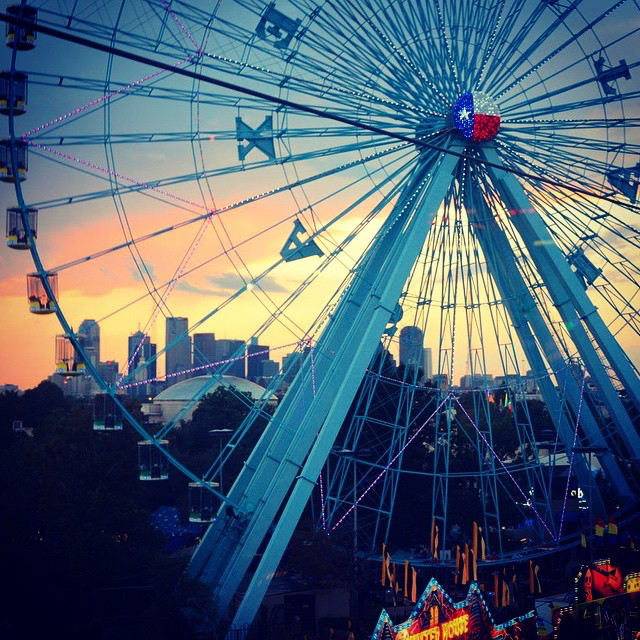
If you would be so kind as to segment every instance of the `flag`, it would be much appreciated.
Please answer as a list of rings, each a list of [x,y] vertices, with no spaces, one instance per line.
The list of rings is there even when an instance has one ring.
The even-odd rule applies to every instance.
[[[533,565],[533,561],[529,559],[529,590],[531,594],[535,594],[534,574]]]
[[[581,531],[581,546],[584,548],[588,547],[587,546],[587,540],[586,533],[584,527],[583,527]]]
[[[416,601],[417,603],[417,573],[416,569],[412,567],[412,582],[411,601],[415,603]]]
[[[386,549],[386,545],[384,542],[382,545],[382,561],[381,580],[381,584],[384,588],[386,581],[386,560],[385,555]]]
[[[408,584],[409,564],[409,560],[405,558],[404,565],[404,599],[408,599],[409,594],[408,593]]]
[[[597,517],[596,519],[595,526],[595,535],[601,538],[604,534],[605,527],[605,523],[603,519],[601,517]]]
[[[465,542],[465,550],[462,556],[463,560],[463,566],[462,585],[466,585],[469,581],[469,545]]]
[[[393,584],[391,570],[391,557],[389,553],[387,551],[386,560],[386,574],[389,585],[390,587]]]
[[[480,559],[483,561],[487,560],[486,559],[486,547],[484,538],[482,535],[482,529],[483,528],[479,527],[480,539],[481,550],[481,554]]]
[[[613,516],[609,516],[608,527],[608,531],[610,535],[617,535],[618,533],[618,529],[617,524],[614,519]]]
[[[436,561],[439,557],[438,553],[439,539],[438,533],[439,535],[439,529],[437,525],[435,526],[434,543],[434,551],[433,556]]]
[[[454,578],[454,584],[458,584],[459,575],[460,571],[460,563],[461,557],[460,546],[456,544],[456,564]]]
[[[541,594],[542,592],[541,583],[539,577],[539,566],[537,563],[534,568],[534,572],[536,583],[536,593]]]
[[[497,134],[500,124],[500,114],[495,101],[482,92],[465,92],[456,100],[453,110],[453,121],[456,128],[462,133],[463,137],[474,142],[480,142],[492,139]]]
[[[494,575],[494,604],[497,609],[500,605],[499,600],[499,575],[496,571],[493,575]]]
[[[473,551],[472,556],[472,560],[473,580],[477,582],[477,560],[476,553],[477,552]]]
[[[432,558],[434,555],[434,550],[435,528],[436,526],[435,521],[436,523],[435,518],[434,516],[432,519],[431,534],[430,547],[430,551]]]
[[[476,521],[473,521],[472,542],[472,547],[474,558],[474,559],[477,558],[478,546],[478,526]]]

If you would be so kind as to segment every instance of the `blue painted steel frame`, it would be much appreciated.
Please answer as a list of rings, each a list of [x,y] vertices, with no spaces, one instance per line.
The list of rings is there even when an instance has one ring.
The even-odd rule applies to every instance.
[[[532,259],[541,275],[550,294],[591,376],[599,390],[631,458],[640,460],[640,438],[629,417],[616,390],[602,365],[600,357],[586,331],[586,326],[619,378],[630,397],[636,401],[640,398],[638,377],[633,370],[626,355],[609,331],[589,299],[578,277],[571,269],[567,261],[556,245],[539,215],[531,203],[519,181],[512,175],[487,166],[486,169],[508,210],[512,212],[511,221],[523,240]],[[492,163],[500,163],[500,158],[495,148],[486,146],[481,153]],[[619,492],[624,492],[624,487],[618,487]]]
[[[314,362],[308,357],[231,490],[229,496],[233,502],[241,504],[245,513],[236,518],[229,510],[222,509],[195,552],[189,573],[214,586],[214,593],[222,610],[226,609],[249,565],[291,489],[291,494],[263,555],[261,563],[237,613],[235,625],[251,621],[315,484],[344,418],[392,314],[405,282],[424,242],[425,236],[450,184],[458,159],[453,155],[425,153],[390,215],[354,274],[353,280],[314,349]],[[316,381],[316,395],[312,391],[312,375]]]

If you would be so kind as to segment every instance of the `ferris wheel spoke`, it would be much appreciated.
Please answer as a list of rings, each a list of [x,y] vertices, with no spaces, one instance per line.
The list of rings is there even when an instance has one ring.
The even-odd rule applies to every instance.
[[[534,134],[537,132],[548,135],[564,130],[570,130],[572,131],[584,129],[588,130],[601,129],[634,128],[640,126],[640,118],[616,118],[612,117],[611,119],[601,118],[597,118],[589,119],[585,118],[567,119],[556,119],[552,120],[544,119],[510,118],[505,118],[504,122],[509,128],[513,127],[530,134]]]
[[[534,166],[536,174],[549,180],[548,184],[562,184],[564,189],[576,195],[588,195],[612,202],[619,206],[633,210],[635,205],[624,202],[617,194],[611,195],[603,193],[601,186],[603,175],[599,174],[597,178],[593,176],[586,176],[582,173],[575,173],[575,179],[572,185],[566,178],[567,172],[571,173],[574,169],[567,164],[557,160],[549,161],[547,165],[542,165],[524,152],[517,152],[512,144],[508,146],[500,142],[502,154],[505,161],[505,166],[511,167],[515,174],[523,174],[522,168],[527,167],[529,171]],[[531,173],[527,173],[527,182],[534,184],[538,183]],[[585,188],[588,184],[592,186],[592,190]]]
[[[525,77],[537,71],[550,61],[552,60],[581,36],[591,30],[626,2],[626,0],[619,0],[613,6],[608,8],[593,19],[581,29],[555,48],[537,63],[533,65],[527,70],[526,74],[520,74],[508,85],[498,93],[496,99],[505,95],[523,81]],[[505,73],[496,81],[496,86],[500,86],[498,85],[509,76]],[[545,41],[550,34],[546,33],[544,40],[538,39],[538,45]],[[558,20],[556,26],[562,24],[563,20]],[[512,68],[517,69],[515,63]],[[521,65],[524,59],[519,62]],[[528,52],[527,56],[531,55]],[[511,68],[508,72],[511,73]]]
[[[43,209],[91,200],[111,198],[113,194],[139,193],[170,202],[175,199],[181,208],[191,211],[207,208],[205,206],[192,200],[183,198],[166,191],[167,187],[199,179],[258,170],[271,166],[271,160],[265,160],[223,167],[198,174],[188,174],[156,180],[152,183],[140,181],[134,178],[118,174],[128,184],[114,188],[82,194],[71,194],[61,198],[31,203],[35,206]],[[280,164],[293,163],[328,156],[338,156],[360,150],[375,149],[381,142],[374,140],[367,143],[356,142],[298,154],[291,154],[279,160]],[[46,159],[49,153],[53,155],[53,161],[60,162],[61,156],[66,167],[67,162],[71,162],[70,169],[85,172],[83,165],[98,172],[99,179],[107,181],[110,170],[59,151],[54,147],[47,147],[35,143],[31,143],[40,151],[47,151],[47,154],[36,153]],[[398,150],[398,145],[392,145],[391,152]],[[382,141],[387,145],[388,141]]]
[[[532,98],[528,98],[505,107],[501,111],[508,117],[513,112],[515,112],[526,107],[529,108],[531,104],[549,99],[580,88],[591,83],[597,83],[603,81],[596,76],[593,76],[564,86],[558,89],[544,93],[538,92],[537,96]],[[640,66],[640,62],[632,62],[631,64],[627,64],[625,68],[628,71]],[[574,106],[579,109],[581,102],[577,101]]]
[[[403,83],[398,82],[398,78],[409,79],[409,71],[397,60],[391,59],[383,66],[379,64],[375,67],[362,69],[363,74],[374,81],[375,90],[374,95],[382,93],[390,97],[393,101],[403,104],[411,104],[411,93],[401,88]],[[340,64],[344,65],[344,75],[339,76],[333,75],[331,79],[344,89],[348,89],[353,80],[353,66],[358,66],[357,57],[361,47],[354,45],[353,60],[346,63],[343,52],[343,60]],[[378,52],[378,57],[393,55],[393,49],[389,51]],[[361,39],[365,37],[356,30],[352,35]],[[386,42],[384,35],[380,32],[377,39],[382,42]],[[361,42],[365,46],[372,46],[371,39]],[[359,82],[359,92],[363,83]]]
[[[140,83],[134,87],[135,83],[111,81],[111,86],[116,87],[112,93],[103,97],[104,80],[90,80],[86,82],[82,78],[65,76],[49,77],[43,74],[38,74],[43,80],[37,80],[32,84],[59,88],[72,91],[91,89],[100,93],[100,98],[94,99],[87,103],[74,108],[71,112],[59,116],[55,119],[33,128],[24,134],[28,136],[43,129],[54,129],[65,126],[83,117],[83,113],[92,113],[99,108],[104,108],[107,99],[112,104],[123,99],[132,97],[147,100],[191,103],[194,99],[194,91],[172,86],[163,86],[158,82]],[[248,97],[241,98],[236,95],[218,94],[200,90],[197,95],[198,102],[202,105],[210,105],[235,109],[242,107],[258,111],[273,111],[273,106],[260,99]],[[59,84],[62,77],[63,84]]]
[[[67,134],[61,133],[57,135],[45,134],[32,137],[38,142],[51,148],[56,148],[66,146],[104,145],[107,141],[112,145],[129,144],[202,142],[237,140],[237,130],[222,129],[212,130],[200,130],[195,133],[192,129],[183,131],[146,131],[122,133],[96,134]],[[297,139],[312,138],[320,140],[326,138],[341,138],[353,135],[353,127],[326,127],[286,128],[287,138]],[[383,126],[393,129],[394,125],[390,123]]]
[[[593,157],[588,157],[587,154],[593,154],[598,151],[606,153],[611,150],[610,145],[570,136],[563,138],[544,140],[539,137],[532,145],[528,140],[516,135],[505,133],[505,139],[515,154],[522,156],[534,156],[541,151],[550,153],[554,149],[561,150],[561,154],[555,154],[556,160],[545,164],[544,169],[547,174],[558,179],[566,178],[581,180],[583,187],[598,188],[599,180],[604,177],[609,169],[609,164],[603,154],[599,154],[602,158],[597,160]],[[595,180],[591,177],[587,177],[587,172],[592,176],[596,176]]]
[[[286,223],[297,216],[298,212],[294,212],[274,225],[268,227],[254,234],[243,241],[225,249],[218,254],[190,267],[175,279],[178,281],[191,276],[206,266],[210,266],[214,262],[227,256],[230,251],[236,251],[245,245],[253,242],[266,232],[270,232],[277,226]],[[352,211],[355,206],[359,204],[360,199],[352,205],[335,216],[333,220],[314,233],[314,238],[322,238],[331,228],[337,222]],[[381,207],[386,205],[397,189],[397,186],[372,212],[371,217],[362,221],[355,231],[350,234],[345,242],[350,242],[379,211]],[[131,301],[98,321],[100,322],[146,299],[148,294]],[[391,182],[406,171],[406,163],[404,162],[395,171],[384,178],[380,185]],[[340,253],[343,248],[342,244],[331,247],[327,266],[332,260],[340,258]],[[218,211],[216,215],[239,208],[253,200],[245,200]],[[57,269],[64,269],[75,266],[93,258],[93,256],[88,256],[61,266]],[[170,280],[157,287],[158,294],[163,294],[174,281]],[[206,214],[183,223],[190,224],[201,220],[213,214]],[[365,193],[364,199],[371,197],[377,191],[377,187]],[[137,239],[140,242],[153,238],[155,234]],[[172,228],[159,230],[158,235],[170,232]],[[301,292],[310,283],[306,282],[302,289],[298,289],[292,297]],[[257,286],[265,275],[253,279]],[[343,192],[344,188],[338,188],[335,192],[336,196]],[[271,192],[259,197],[268,197],[275,192]],[[130,372],[129,377],[134,376],[136,372]],[[276,266],[282,263],[282,259],[277,261]],[[122,247],[116,247],[111,250],[117,250]],[[290,189],[288,185],[283,191]],[[94,257],[100,257],[102,252]]]
[[[519,48],[539,26],[547,10],[544,3],[540,3],[529,11],[523,23],[518,26],[518,21],[524,14],[526,2],[521,1],[512,5],[509,10],[498,36],[498,43],[486,77],[486,82],[491,82],[492,86],[499,88],[505,80],[524,64],[529,61],[531,55],[536,51],[564,24],[564,20],[574,11],[582,0],[578,0],[571,5],[538,35],[525,51],[519,53]],[[510,62],[507,68],[502,62],[506,57]]]
[[[622,151],[634,155],[640,153],[640,145],[629,142],[622,142],[612,145],[611,141],[576,135],[562,135],[549,130],[545,131],[537,130],[505,127],[505,133],[508,133],[510,140],[522,150],[529,149],[532,154],[538,146],[542,150],[550,151],[554,148],[583,151],[596,151],[606,153],[614,151]],[[610,166],[605,162],[605,167]],[[570,154],[575,156],[578,154]]]
[[[399,144],[383,150],[372,153],[352,161],[348,161],[330,170],[311,175],[294,182],[291,186],[299,186],[322,179],[360,165],[389,155],[411,146],[407,144]],[[29,205],[41,209],[64,206],[65,204],[76,203],[91,200],[109,198],[115,191],[106,190],[81,194],[74,194],[59,198],[33,202]],[[165,187],[201,178],[207,178],[242,171],[242,167],[235,167],[224,172],[214,171],[209,171],[198,174],[188,174],[171,178],[165,181],[157,180],[149,186],[163,189]],[[116,189],[116,193],[120,194],[134,193],[139,191],[152,198],[162,199],[159,193],[147,190],[142,186],[121,186]],[[242,202],[252,202],[271,194],[277,194],[289,189],[291,185],[287,184],[268,193],[247,198]],[[179,203],[174,205],[187,211],[192,212],[201,208],[200,206],[192,207],[181,206]],[[74,170],[85,173],[86,171],[80,167],[71,166]],[[106,178],[98,176],[101,180],[106,180]],[[224,210],[229,207],[224,207],[220,210]]]
[[[594,107],[601,107],[603,103],[603,99],[598,97],[584,100],[577,102],[568,102],[560,104],[523,111],[522,114],[514,113],[510,113],[510,118],[515,119],[521,117],[527,117],[536,119],[561,113],[574,111],[578,109],[585,111]],[[612,102],[615,101],[631,104],[640,97],[640,91],[630,91],[630,92],[619,94],[612,99],[607,99]]]
[[[481,58],[478,64],[474,65],[472,68],[471,76],[468,81],[468,86],[479,87],[481,86],[489,65],[490,60],[498,43],[498,36],[500,29],[504,22],[505,4],[505,0],[499,1],[499,11],[495,12],[496,4],[483,4],[482,8],[487,14],[480,28],[482,34],[487,34],[483,46],[478,47]]]
[[[526,9],[526,0],[514,0],[502,13],[501,19],[497,24],[491,55],[486,58],[484,64],[485,73],[479,86],[486,87],[494,83],[493,76],[500,68],[498,61],[512,60],[509,54],[513,50],[512,36],[519,31],[520,35],[516,40],[516,47],[533,25],[537,23],[543,10],[542,5],[538,5],[528,12],[523,25],[517,27],[518,20],[522,19],[525,15]],[[488,11],[493,10],[493,6],[489,5]]]
[[[189,328],[188,333],[193,333],[198,327],[221,311],[236,299],[252,289],[248,285],[260,287],[262,280],[266,278],[287,259],[282,257],[258,274],[250,283],[246,283],[223,302],[215,307]],[[275,321],[279,320],[283,309],[287,308],[292,302],[316,277],[321,272],[338,257],[343,247],[339,247],[327,255],[322,265],[315,269],[312,273],[288,299],[279,309],[273,310],[264,325],[258,330],[258,334],[263,332]],[[329,222],[309,237],[311,241],[320,236],[346,215],[361,202],[376,194],[379,189],[376,185],[345,210],[341,211]],[[384,208],[400,187],[397,187],[375,207],[369,217],[358,225],[355,232],[351,233],[344,242],[349,243],[356,237],[359,230]],[[146,366],[153,362],[185,337],[179,335],[173,342],[164,349],[158,352],[148,361]],[[176,415],[172,421],[168,422],[163,431],[163,436],[171,430],[178,422],[184,411]],[[134,379],[139,369],[144,368],[144,363],[123,378],[122,385]],[[179,277],[189,274],[204,264],[211,263],[211,258],[204,263],[191,268],[188,272],[181,273]],[[401,167],[398,171],[386,179],[391,182],[397,174],[404,171],[406,167]],[[165,284],[167,288],[172,286],[176,279]],[[300,333],[292,332],[297,339],[301,339]],[[227,248],[220,256],[227,254],[231,249]]]

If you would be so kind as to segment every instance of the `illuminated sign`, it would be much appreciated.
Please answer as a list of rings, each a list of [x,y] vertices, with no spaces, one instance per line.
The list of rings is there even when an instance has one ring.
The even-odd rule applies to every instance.
[[[535,615],[533,610],[497,625],[476,581],[470,582],[467,598],[457,603],[445,592],[437,581],[432,578],[423,593],[418,599],[409,618],[402,623],[394,624],[386,610],[382,611],[370,640],[467,640],[471,637],[476,638],[502,638],[507,637],[511,640],[522,640],[535,636]]]
[[[468,631],[469,615],[465,614],[440,624],[410,635],[409,634],[401,636],[400,633],[396,636],[396,640],[403,638],[406,640],[452,640],[459,637]]]
[[[632,573],[626,576],[625,581],[625,592],[635,592],[640,591],[640,573]]]

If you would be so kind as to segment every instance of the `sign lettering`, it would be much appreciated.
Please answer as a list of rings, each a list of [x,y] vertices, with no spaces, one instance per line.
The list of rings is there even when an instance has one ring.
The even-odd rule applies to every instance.
[[[468,632],[469,614],[464,614],[460,616],[443,623],[407,636],[403,640],[453,640],[463,635]]]

